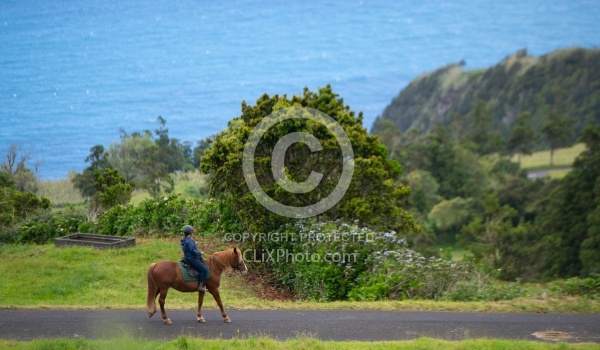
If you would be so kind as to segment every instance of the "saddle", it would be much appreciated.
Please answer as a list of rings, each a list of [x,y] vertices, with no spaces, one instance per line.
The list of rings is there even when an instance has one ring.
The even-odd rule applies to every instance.
[[[182,258],[179,263],[185,281],[197,281],[199,277],[199,272],[183,258]],[[207,277],[206,280],[210,279],[210,270],[208,269]],[[204,262],[201,258],[201,262],[204,263]]]
[[[184,268],[189,276],[197,280],[199,276],[199,272],[183,258],[180,261],[180,265]]]

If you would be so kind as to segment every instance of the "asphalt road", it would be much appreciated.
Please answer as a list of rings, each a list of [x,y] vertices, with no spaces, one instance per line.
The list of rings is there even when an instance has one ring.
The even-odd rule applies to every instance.
[[[424,336],[450,340],[460,340],[478,338],[494,338],[538,340],[532,333],[549,331],[570,337],[564,341],[575,342],[600,342],[600,315],[525,314],[426,312],[354,311],[267,311],[229,310],[228,314],[234,322],[227,324],[223,322],[219,310],[204,310],[205,324],[196,323],[195,310],[167,312],[174,324],[164,326],[159,313],[149,320],[145,311],[96,311],[24,310],[0,309],[0,339],[29,340],[40,338],[69,337],[84,337],[90,339],[105,339],[127,337],[161,340],[172,339],[182,336],[208,338],[242,338],[252,335],[265,335],[281,340],[300,335],[305,335],[326,340],[407,340]]]

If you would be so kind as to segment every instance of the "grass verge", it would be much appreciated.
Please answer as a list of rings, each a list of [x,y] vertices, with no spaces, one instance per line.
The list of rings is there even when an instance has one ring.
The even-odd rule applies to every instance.
[[[178,239],[138,239],[135,247],[120,249],[101,250],[85,247],[58,248],[51,245],[0,245],[0,274],[2,281],[0,292],[0,308],[104,309],[144,309],[147,289],[146,272],[150,263],[162,260],[179,260],[181,253]],[[502,301],[487,302],[458,302],[429,300],[337,302],[296,301],[278,298],[275,294],[265,293],[266,286],[249,277],[236,274],[228,274],[222,277],[221,296],[227,309],[282,309],[323,310],[345,309],[376,310],[490,312],[557,312],[600,313],[600,301],[582,297],[555,297],[543,296],[543,287],[539,287],[539,296]],[[171,291],[167,299],[167,308],[185,310],[194,308],[197,298],[195,293],[182,293]],[[208,253],[228,248],[223,242],[203,239],[200,244],[202,249]],[[210,309],[216,308],[216,303],[209,297],[205,304]]]
[[[137,339],[90,340],[84,339],[45,339],[26,342],[6,340],[0,340],[0,348],[21,349],[159,349],[167,350],[172,349],[302,349],[342,350],[347,349],[438,349],[442,350],[477,349],[490,349],[494,350],[511,349],[539,350],[544,349],[598,349],[598,344],[586,343],[575,344],[559,343],[547,343],[517,340],[477,339],[450,341],[427,338],[421,338],[413,340],[397,341],[364,342],[354,341],[323,341],[308,337],[301,337],[280,341],[265,337],[250,337],[246,339],[206,339],[182,337],[171,341],[156,341]]]

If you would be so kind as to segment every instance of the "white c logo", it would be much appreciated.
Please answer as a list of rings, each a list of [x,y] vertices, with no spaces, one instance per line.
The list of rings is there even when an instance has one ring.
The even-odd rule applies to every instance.
[[[245,145],[242,162],[245,181],[255,198],[266,208],[280,215],[292,218],[306,218],[321,214],[332,207],[343,197],[351,182],[354,168],[354,156],[351,142],[342,127],[331,117],[319,111],[308,108],[292,107],[275,112],[265,118],[254,128]],[[320,123],[333,133],[342,151],[342,174],[336,187],[328,196],[317,203],[302,207],[293,207],[277,202],[265,193],[258,182],[254,169],[254,155],[257,146],[264,133],[277,123],[294,118],[308,119]],[[292,193],[306,193],[317,187],[324,175],[312,171],[308,179],[300,183],[290,180],[284,172],[284,163],[286,150],[293,144],[300,142],[308,145],[312,152],[321,151],[323,147],[315,136],[304,132],[295,132],[286,135],[279,140],[275,146],[272,153],[271,169],[276,182],[285,190]]]

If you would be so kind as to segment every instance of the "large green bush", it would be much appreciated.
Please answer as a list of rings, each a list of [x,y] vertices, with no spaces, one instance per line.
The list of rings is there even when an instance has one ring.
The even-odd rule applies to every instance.
[[[181,235],[181,228],[188,224],[194,226],[198,232],[207,232],[211,234],[220,231],[239,231],[240,227],[234,220],[232,214],[227,208],[212,200],[207,201],[202,199],[174,194],[170,196],[158,199],[147,199],[136,205],[118,205],[108,210],[99,217],[94,232],[110,235],[135,235],[159,237],[176,236]]]

